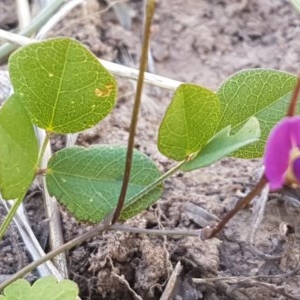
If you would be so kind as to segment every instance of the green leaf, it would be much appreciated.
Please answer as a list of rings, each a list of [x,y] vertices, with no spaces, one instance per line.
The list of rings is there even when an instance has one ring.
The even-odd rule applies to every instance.
[[[219,98],[221,103],[221,109],[222,115],[218,127],[218,131],[231,124],[233,133],[237,132],[242,125],[251,117],[255,116],[259,120],[261,131],[261,136],[259,141],[248,146],[234,153],[234,156],[244,158],[251,158],[260,157],[263,155],[265,143],[270,131],[279,120],[285,116],[290,100],[290,92],[295,88],[296,78],[294,75],[280,71],[264,69],[253,69],[239,72],[228,78],[222,85],[218,91]]]
[[[4,104],[0,110],[0,190],[3,198],[7,200],[17,198],[23,194],[30,186],[34,178],[37,169],[38,157],[38,146],[33,126],[26,111],[23,106],[18,96],[12,95]]]
[[[75,300],[78,295],[78,288],[76,284],[72,281],[68,280],[63,280],[59,282],[52,276],[48,276],[37,280],[31,287],[29,283],[24,279],[19,279],[4,289],[4,296],[0,296],[0,300],[57,300]]]
[[[183,160],[190,155],[200,150],[215,133],[218,119],[219,119],[220,111],[218,96],[214,92],[200,86],[189,84],[182,84],[177,89],[170,105],[159,128],[158,141],[158,145],[159,151],[168,157],[178,161]]]
[[[184,164],[181,169],[184,171],[190,171],[210,165],[215,162],[237,150],[258,140],[260,136],[260,130],[258,121],[255,117],[251,117],[241,129],[234,135],[230,135],[231,126],[227,126],[217,133],[192,160]]]
[[[116,97],[116,82],[112,75],[102,66],[94,55],[80,43],[70,38],[57,38],[24,46],[10,56],[9,63],[9,70],[12,83],[16,94],[20,95],[22,101],[30,116],[33,123],[49,132],[64,133],[71,133],[80,131],[92,127],[109,114],[114,105]]]
[[[123,146],[94,146],[87,149],[80,147],[73,147],[59,151],[49,160],[46,181],[48,189],[50,194],[55,196],[74,216],[78,221],[89,221],[96,223],[100,221],[112,211],[116,206],[119,196],[123,179],[125,160],[127,148]],[[129,203],[133,197],[143,190],[147,186],[159,177],[160,173],[152,160],[140,152],[134,150],[130,182],[128,188],[127,195],[125,203]],[[130,205],[121,217],[126,219],[140,212],[156,201],[160,196],[163,188],[159,186],[139,201]]]

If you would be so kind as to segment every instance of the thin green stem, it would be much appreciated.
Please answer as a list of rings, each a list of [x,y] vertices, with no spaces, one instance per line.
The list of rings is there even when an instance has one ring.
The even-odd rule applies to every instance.
[[[40,29],[52,16],[66,1],[67,0],[58,0],[54,1],[51,1],[32,21],[27,27],[20,31],[20,34],[28,37],[30,36]],[[18,46],[10,44],[4,44],[4,45],[0,47],[0,62],[5,58],[13,51],[18,47]]]
[[[298,0],[290,0],[290,1],[295,8],[298,12],[299,14],[300,12],[300,1]]]
[[[137,229],[120,225],[110,225],[106,218],[99,224],[95,227],[81,236],[77,237],[58,248],[50,252],[44,256],[28,265],[21,270],[15,274],[7,281],[0,285],[0,292],[7,286],[13,282],[17,279],[22,277],[34,269],[41,264],[49,260],[63,252],[65,252],[89,239],[90,239],[106,230],[115,230],[139,233],[159,234],[161,233],[155,230],[149,232],[146,230]],[[177,172],[186,161],[186,160],[177,164],[147,187],[132,199],[128,205],[138,200],[150,192],[167,178]],[[176,231],[165,231],[166,235],[189,235],[194,236],[198,235],[199,231]]]
[[[125,199],[130,178],[132,161],[133,152],[134,146],[134,142],[140,106],[144,80],[144,74],[146,70],[147,66],[149,43],[150,39],[151,27],[151,22],[154,14],[155,4],[156,0],[148,0],[146,12],[146,17],[144,29],[143,42],[140,63],[139,75],[135,97],[134,105],[132,115],[129,136],[127,150],[125,168],[122,186],[117,206],[113,215],[112,220],[113,225],[118,219],[120,215],[124,205]]]
[[[22,202],[24,197],[25,197],[26,192],[24,192],[20,197],[15,200],[13,205],[12,206],[10,210],[6,216],[2,224],[1,223],[0,232],[0,241],[1,241],[7,230],[7,229],[11,223],[15,215],[18,208]]]
[[[180,162],[153,182],[140,192],[136,195],[129,201],[125,204],[124,208],[125,208],[131,205],[142,198],[143,197],[148,194],[153,190],[167,178],[171,176],[178,171],[181,167],[186,161],[185,159],[184,161]]]
[[[24,197],[25,197],[27,191],[25,191],[20,197],[16,199],[11,209],[6,216],[0,228],[0,241],[1,241],[3,237],[15,214],[18,208],[22,202]],[[50,136],[47,132],[40,151],[40,152],[37,166],[40,167],[41,162],[47,146],[49,142],[50,138]]]
[[[38,162],[37,166],[40,168],[41,166],[42,160],[48,144],[49,143],[51,134],[47,132],[46,131],[46,135],[43,141],[43,143],[40,149],[39,158],[38,157]]]

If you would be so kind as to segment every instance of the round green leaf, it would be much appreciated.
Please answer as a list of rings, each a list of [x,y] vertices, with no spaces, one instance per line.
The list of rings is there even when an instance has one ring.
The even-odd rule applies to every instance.
[[[52,276],[47,276],[37,280],[32,286],[24,279],[19,279],[14,282],[4,289],[4,296],[0,296],[0,300],[42,300],[75,300],[78,295],[78,288],[76,284],[72,281],[68,280],[63,280],[59,282]]]
[[[194,153],[199,151],[215,133],[217,123],[220,114],[220,110],[218,97],[214,92],[200,86],[189,84],[182,84],[177,89],[170,105],[169,106],[159,129],[158,140],[158,147],[161,153],[168,157],[178,161],[184,160],[185,158]]]
[[[232,133],[237,132],[242,125],[251,117],[256,117],[260,124],[261,132],[261,136],[259,141],[247,146],[240,150],[234,153],[234,156],[244,158],[251,158],[260,157],[263,155],[265,143],[270,131],[280,119],[284,117],[290,101],[290,93],[294,89],[296,81],[296,77],[288,73],[275,70],[261,69],[254,69],[239,72],[228,78],[221,86],[218,91],[222,112],[218,128],[220,130],[228,125],[232,125]],[[298,112],[300,107],[300,102],[298,105]]]
[[[4,104],[0,110],[0,190],[3,198],[7,200],[17,198],[22,195],[30,186],[34,178],[37,169],[38,157],[38,145],[33,126],[26,111],[17,95],[12,95]]]
[[[251,117],[241,129],[234,135],[230,135],[230,126],[226,127],[217,133],[204,147],[194,158],[183,165],[181,169],[184,171],[190,171],[210,165],[237,150],[258,140],[260,136],[260,129],[258,120],[254,117]]]
[[[28,111],[33,123],[49,132],[64,133],[74,133],[92,127],[109,114],[114,105],[116,97],[116,82],[112,75],[101,65],[96,57],[87,49],[81,44],[75,40],[68,38],[57,38],[24,46],[11,55],[9,61],[9,70],[12,83],[16,94],[20,96],[25,107]]]
[[[115,208],[118,201],[119,196],[123,179],[125,160],[127,148],[123,146],[100,146],[96,145],[87,149],[80,147],[67,148],[57,152],[49,161],[46,176],[46,182],[49,193],[57,198],[59,202],[66,206],[78,221],[89,221],[95,223],[99,222]],[[162,192],[162,186],[158,187],[141,199],[135,203],[131,203],[131,199],[160,176],[160,173],[152,160],[140,152],[134,150],[131,173],[125,204],[126,208],[122,214],[121,218],[126,219],[135,215],[154,203],[160,196]]]

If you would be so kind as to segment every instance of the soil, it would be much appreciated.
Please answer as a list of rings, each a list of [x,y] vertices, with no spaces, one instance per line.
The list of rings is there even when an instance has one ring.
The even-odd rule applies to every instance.
[[[107,232],[70,251],[68,257],[70,278],[78,282],[83,300],[110,299],[159,299],[190,300],[205,299],[209,300],[226,299],[290,299],[279,286],[298,299],[300,293],[298,265],[300,257],[298,232],[300,228],[299,205],[284,194],[271,194],[257,231],[253,232],[259,206],[255,204],[236,215],[217,238],[203,241],[196,237],[166,237],[114,232]],[[272,68],[296,73],[299,60],[299,16],[288,2],[283,0],[264,1],[252,0],[208,1],[175,0],[159,2],[154,20],[151,47],[154,63],[152,68],[157,74],[181,81],[192,82],[216,89],[227,76],[245,68]],[[256,169],[261,165],[261,160],[243,160],[227,158],[211,166],[188,174],[179,173],[166,181],[163,197],[154,205],[146,211],[128,221],[129,225],[145,228],[186,229],[198,229],[205,225],[199,217],[198,209],[202,208],[214,216],[221,218],[234,204],[251,190],[258,178]],[[99,13],[107,4],[90,0],[85,7],[76,9],[51,32],[51,36],[65,35],[76,38],[88,46],[98,57],[136,67],[139,54],[143,6],[143,1],[126,1],[127,10],[132,22],[125,28],[120,25],[112,9]],[[119,79],[119,100],[111,115],[94,128],[81,134],[77,144],[85,146],[92,144],[126,144],[135,87],[129,80]],[[135,147],[150,156],[162,170],[167,170],[174,164],[158,152],[156,145],[158,125],[173,94],[147,86],[144,96]],[[9,233],[0,244],[0,275],[11,275],[30,261],[15,227],[11,226]],[[34,186],[27,195],[26,204],[30,220],[37,236],[42,240],[45,235],[40,191]],[[61,207],[66,242],[92,227],[77,222]],[[1,1],[0,6],[0,28],[10,29],[17,25],[17,21],[11,1]],[[172,293],[167,295],[169,279],[179,261],[182,267]],[[54,150],[62,148],[64,141],[61,136],[53,140]],[[296,233],[283,231],[294,227]],[[0,207],[2,216],[5,211]]]

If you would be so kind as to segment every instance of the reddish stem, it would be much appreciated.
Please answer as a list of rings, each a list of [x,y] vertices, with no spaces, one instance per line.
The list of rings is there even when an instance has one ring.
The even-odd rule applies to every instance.
[[[300,76],[298,76],[295,88],[293,92],[290,104],[288,109],[287,114],[286,116],[291,117],[295,115],[296,113],[297,105],[297,101],[299,96],[300,90]]]
[[[235,207],[230,211],[227,214],[215,227],[211,228],[204,228],[202,233],[201,234],[201,238],[205,240],[213,237],[220,232],[230,219],[239,211],[250,203],[252,199],[260,193],[263,189],[267,183],[267,181],[264,175],[263,175],[252,191],[245,197],[237,203]]]

